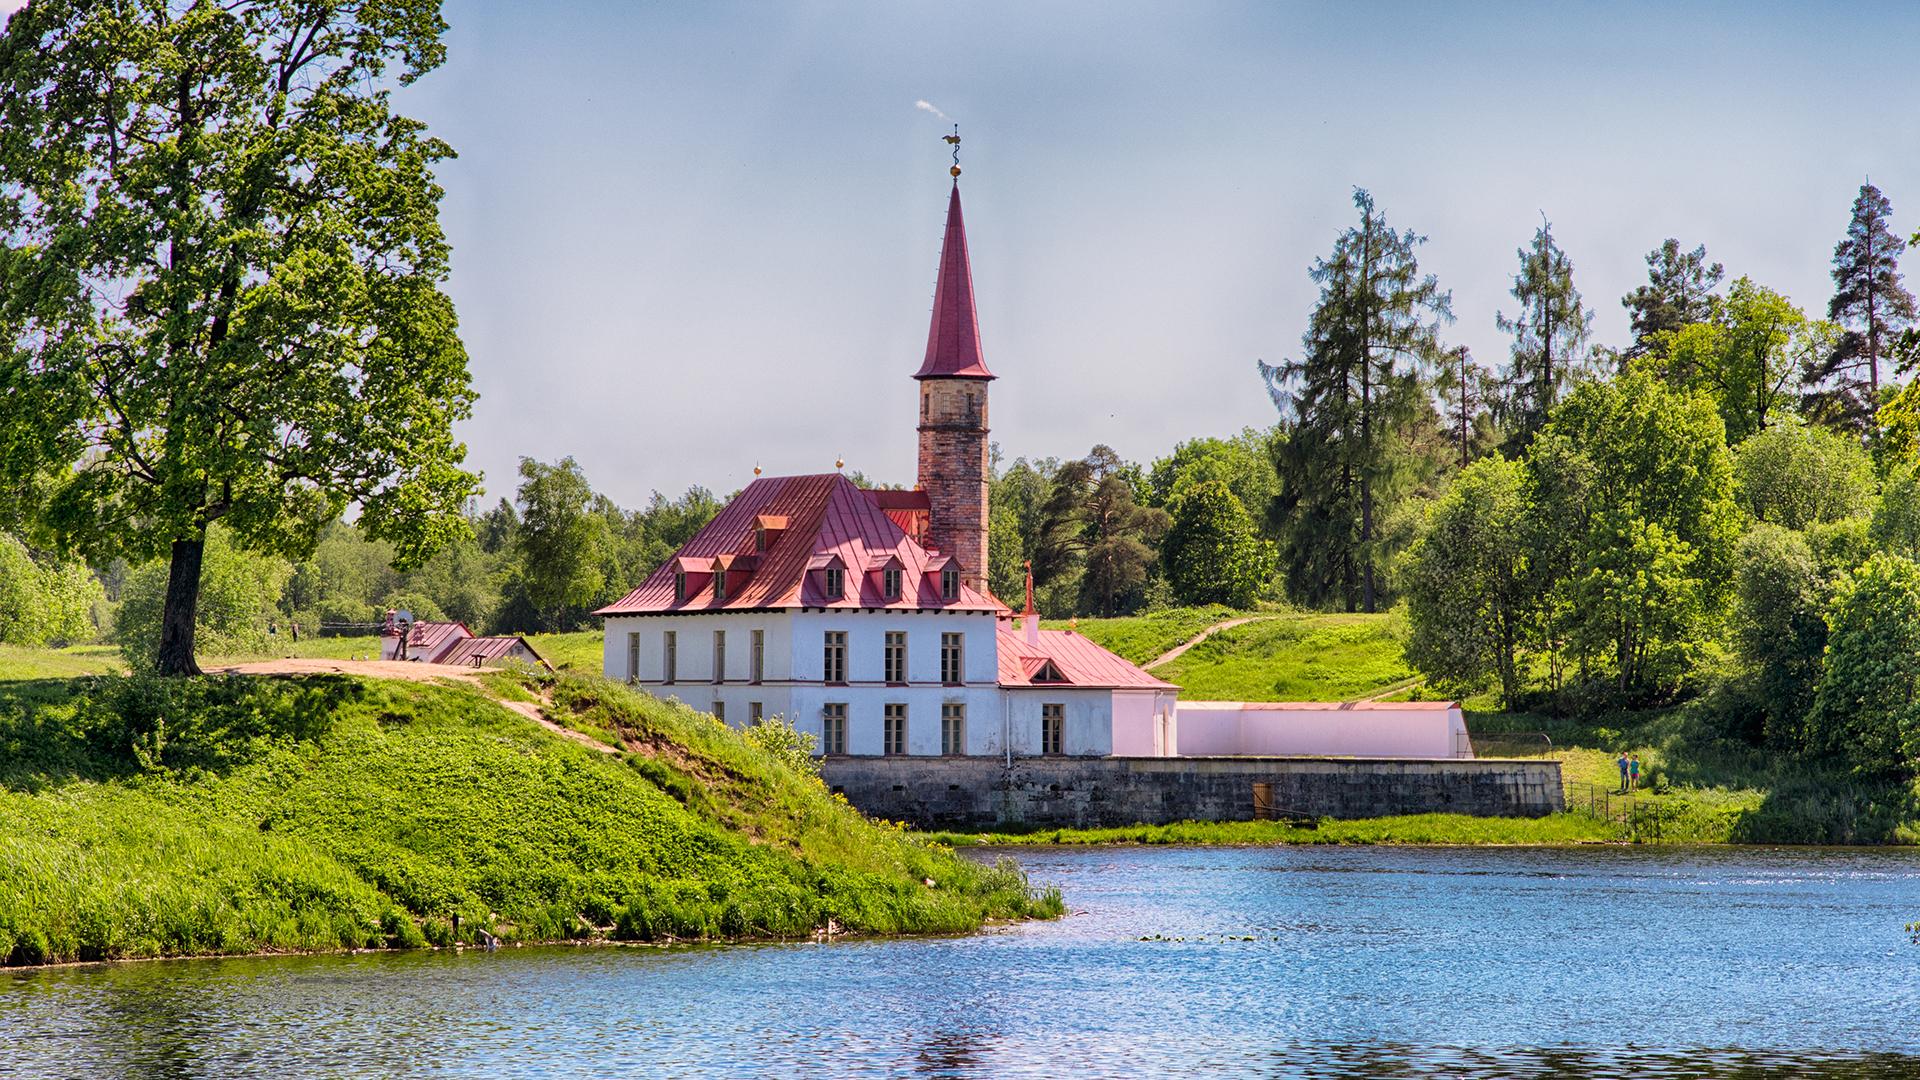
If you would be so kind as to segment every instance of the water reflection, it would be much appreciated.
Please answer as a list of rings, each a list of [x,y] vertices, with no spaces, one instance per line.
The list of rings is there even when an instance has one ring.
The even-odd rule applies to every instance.
[[[1920,1076],[1920,953],[1900,928],[1920,915],[1920,852],[1131,849],[1023,852],[1035,879],[1063,884],[1076,916],[962,939],[716,948],[551,949],[143,963],[0,974],[0,1076],[238,1077],[264,1075],[400,1076],[705,1075],[998,1077],[1080,1075],[1655,1077]]]

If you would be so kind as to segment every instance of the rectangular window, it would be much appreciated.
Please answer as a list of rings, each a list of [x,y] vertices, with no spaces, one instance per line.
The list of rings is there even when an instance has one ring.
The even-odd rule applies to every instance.
[[[627,636],[627,682],[632,683],[637,682],[639,677],[638,669],[640,648],[640,634],[636,632],[629,632]]]
[[[677,631],[665,631],[663,637],[663,674],[662,679],[664,683],[671,684],[676,681],[677,673]]]
[[[725,601],[726,597],[727,574],[724,568],[716,567],[713,576],[713,599],[717,602]]]
[[[903,631],[887,631],[884,638],[883,675],[884,681],[889,684],[905,684],[907,680],[907,634]]]
[[[711,713],[715,719],[725,723],[725,704],[723,700],[716,698],[713,703]]]
[[[823,735],[822,746],[824,754],[846,754],[846,711],[847,707],[845,703],[826,703],[823,707]]]
[[[825,570],[825,594],[828,599],[837,600],[843,596],[843,571],[837,567],[830,567]]]
[[[846,667],[847,636],[845,631],[826,631],[824,636],[823,681],[830,684],[843,684],[847,681]]]
[[[713,683],[725,683],[726,659],[726,631],[717,629],[713,634]]]
[[[884,705],[883,753],[887,755],[904,755],[907,751],[907,706],[903,703],[890,703]]]
[[[1064,738],[1064,704],[1042,704],[1042,754],[1057,755],[1063,754]]]
[[[755,551],[763,553],[766,551],[767,541],[767,531],[765,527],[756,525],[755,534]]]
[[[756,701],[751,701],[748,707],[748,720],[749,724],[758,724],[763,718],[763,709],[762,702]]]
[[[948,755],[962,755],[966,754],[965,743],[965,704],[949,702],[942,705],[942,753]]]
[[[674,596],[675,602],[683,602],[686,598],[687,575],[683,572],[676,572],[674,576]]]
[[[754,628],[750,635],[750,678],[752,682],[757,684],[763,681],[764,675],[765,647],[764,630]]]
[[[963,649],[964,635],[957,632],[947,632],[941,634],[941,651],[940,658],[942,683],[949,685],[960,685],[964,682]]]
[[[956,600],[959,596],[959,575],[957,570],[950,567],[942,570],[941,575],[941,595],[944,600]]]
[[[887,599],[896,599],[901,595],[902,581],[902,571],[896,568],[884,569],[882,574],[883,594]]]

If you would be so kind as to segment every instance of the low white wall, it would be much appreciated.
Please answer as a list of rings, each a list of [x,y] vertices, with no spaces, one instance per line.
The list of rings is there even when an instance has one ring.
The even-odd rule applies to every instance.
[[[1241,702],[1182,702],[1177,706],[1174,753],[1180,756],[1335,756],[1401,758],[1471,758],[1473,754],[1460,708],[1457,702],[1272,703]]]

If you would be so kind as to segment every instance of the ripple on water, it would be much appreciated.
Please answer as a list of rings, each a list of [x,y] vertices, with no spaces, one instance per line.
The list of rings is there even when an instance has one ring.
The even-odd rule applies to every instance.
[[[1920,915],[1920,852],[1804,850],[1126,848],[1016,851],[1038,882],[1061,884],[1078,915],[964,938],[711,948],[548,949],[145,963],[0,975],[0,1076],[165,1076],[926,1075],[930,1076],[1189,1075],[1694,1077],[1920,1075],[1920,952],[1901,930]]]

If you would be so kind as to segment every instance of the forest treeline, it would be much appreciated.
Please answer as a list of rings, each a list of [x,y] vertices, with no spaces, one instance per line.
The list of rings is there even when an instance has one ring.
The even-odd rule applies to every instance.
[[[1593,314],[1546,219],[1517,251],[1510,303],[1491,315],[1510,337],[1508,355],[1489,365],[1447,339],[1452,295],[1417,261],[1424,236],[1392,226],[1368,192],[1355,192],[1355,221],[1308,270],[1320,290],[1297,351],[1257,371],[1278,413],[1273,427],[1182,442],[1152,463],[1129,462],[1104,445],[1077,459],[994,459],[990,537],[992,588],[1017,604],[1029,563],[1043,614],[1117,615],[1175,604],[1289,602],[1308,608],[1371,611],[1408,606],[1411,659],[1440,687],[1494,687],[1508,706],[1570,711],[1663,703],[1712,692],[1733,732],[1758,743],[1888,761],[1920,752],[1920,497],[1913,467],[1920,450],[1920,338],[1885,195],[1864,184],[1832,260],[1833,294],[1817,313],[1673,238],[1647,254],[1647,280],[1622,297],[1631,336],[1612,345],[1593,340]],[[523,462],[515,496],[467,513],[464,532],[415,570],[394,571],[391,550],[344,521],[325,526],[310,557],[293,561],[248,554],[210,534],[201,627],[218,643],[299,623],[311,633],[362,629],[389,606],[499,631],[565,630],[590,625],[590,610],[626,592],[714,514],[723,501],[701,487],[628,511],[595,491],[575,461]],[[0,639],[38,645],[137,632],[165,589],[165,564],[73,568],[10,536],[0,555]]]

